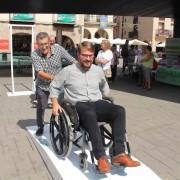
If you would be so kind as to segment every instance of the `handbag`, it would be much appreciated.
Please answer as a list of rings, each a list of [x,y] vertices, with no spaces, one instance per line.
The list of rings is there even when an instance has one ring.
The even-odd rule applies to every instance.
[[[108,78],[112,77],[112,74],[111,69],[107,69],[105,70],[104,71],[105,77]]]

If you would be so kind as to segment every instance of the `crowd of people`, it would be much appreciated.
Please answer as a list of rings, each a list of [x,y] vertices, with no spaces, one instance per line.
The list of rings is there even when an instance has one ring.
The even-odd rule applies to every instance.
[[[52,41],[46,32],[41,32],[37,35],[36,39],[38,47],[32,54],[32,59],[36,74],[36,84],[37,106],[36,118],[38,127],[36,133],[37,137],[43,135],[44,125],[44,117],[45,109],[47,105],[49,96],[51,97],[52,103],[52,113],[57,116],[63,111],[61,104],[61,99],[59,102],[59,95],[61,95],[63,90],[63,98],[69,101],[76,107],[81,125],[88,133],[92,144],[93,152],[97,161],[97,168],[102,173],[106,173],[110,171],[111,167],[106,154],[103,144],[98,122],[106,122],[110,124],[112,129],[113,143],[112,164],[117,165],[121,165],[127,167],[135,167],[140,166],[140,162],[134,160],[126,154],[124,145],[126,129],[126,112],[123,106],[113,104],[103,100],[102,96],[107,96],[109,92],[109,86],[107,80],[112,77],[110,72],[106,72],[118,64],[117,60],[114,59],[118,57],[115,46],[111,47],[109,41],[107,40],[102,41],[100,51],[98,51],[97,57],[94,57],[95,50],[93,45],[88,42],[84,42],[79,45],[77,51],[77,59],[73,58],[64,48]],[[62,59],[66,59],[68,66],[62,69]]]

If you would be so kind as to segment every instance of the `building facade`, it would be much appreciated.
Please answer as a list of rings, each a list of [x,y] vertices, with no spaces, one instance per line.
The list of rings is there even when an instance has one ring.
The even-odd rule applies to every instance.
[[[108,16],[86,15],[64,14],[0,14],[0,52],[10,52],[9,45],[10,35],[9,28],[9,24],[21,24],[23,27],[13,27],[12,33],[13,45],[13,50],[16,56],[18,52],[24,51],[24,55],[29,55],[30,51],[31,41],[32,35],[31,28],[22,25],[34,25],[34,38],[39,31],[44,31],[51,35],[55,35],[57,42],[66,48],[67,44],[72,44],[75,46],[80,43],[83,38],[103,37],[108,38],[113,38],[113,16]]]
[[[10,37],[9,28],[9,24],[21,24],[22,27],[15,27],[14,25],[12,32],[13,46],[13,50],[17,51],[23,49],[23,45],[25,48],[31,44],[32,33],[30,27],[25,27],[27,25],[33,25],[34,27],[34,39],[38,32],[42,31],[46,32],[51,35],[55,35],[57,38],[57,42],[64,45],[69,42],[76,44],[80,42],[81,36],[82,26],[84,22],[82,16],[80,15],[68,14],[69,15],[63,14],[0,14],[0,51],[3,52],[9,52],[9,43]]]
[[[98,38],[102,37],[108,39],[112,39],[113,37],[113,28],[115,25],[115,23],[113,21],[113,16],[95,15],[84,15],[84,38],[89,38],[87,39],[94,38]]]
[[[114,29],[114,38],[118,37],[124,39],[135,39],[135,38],[143,41],[145,40],[151,43],[153,50],[154,52],[157,44],[161,42],[165,42],[166,38],[170,38],[173,37],[174,20],[171,18],[164,18],[150,17],[146,17],[126,16],[115,16],[114,19],[114,23],[115,21],[116,25]]]

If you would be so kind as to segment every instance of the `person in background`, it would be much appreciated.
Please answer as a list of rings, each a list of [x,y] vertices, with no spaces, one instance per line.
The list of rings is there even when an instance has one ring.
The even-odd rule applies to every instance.
[[[167,63],[166,54],[163,54],[162,57],[163,58],[158,61],[158,67],[159,65],[162,66],[167,66]]]
[[[178,55],[176,60],[175,60],[173,65],[178,66],[176,67],[180,67],[180,55]]]
[[[121,53],[122,59],[123,57],[123,62],[122,73],[124,73],[126,67],[128,67],[128,63],[129,51],[128,52],[129,48],[129,44],[128,46],[129,42],[129,40],[126,40],[125,45],[123,45]]]
[[[133,72],[133,67],[135,60],[136,52],[134,48],[134,45],[131,45],[129,50],[128,53],[129,57],[128,55],[128,69],[130,74],[134,73]]]
[[[50,35],[49,37],[50,45],[54,45],[56,42],[56,37],[54,35]]]
[[[73,57],[69,55],[65,49],[57,44],[50,45],[50,38],[47,32],[41,32],[37,34],[36,39],[38,47],[32,54],[31,56],[33,65],[36,73],[36,86],[37,106],[36,116],[37,124],[38,128],[35,135],[39,136],[43,134],[44,120],[45,108],[48,106],[49,88],[50,84],[54,77],[62,68],[62,58],[66,59],[66,61],[70,64],[71,64],[77,61],[73,58]]]
[[[138,79],[137,86],[142,86],[143,88],[144,84],[143,71],[143,64],[141,62],[142,58],[145,56],[146,52],[146,46],[142,46],[142,47],[138,49],[137,60],[136,69],[138,73]]]
[[[102,68],[93,64],[94,54],[94,49],[93,45],[89,42],[84,42],[79,45],[78,54],[78,63],[64,68],[64,69],[57,74],[55,78],[51,84],[50,91],[50,96],[52,100],[52,113],[56,116],[62,112],[62,108],[58,99],[59,94],[62,88],[64,89],[64,99],[71,103],[75,106],[78,113],[79,118],[81,126],[88,132],[91,142],[92,142],[93,152],[98,164],[97,167],[100,173],[108,173],[110,170],[110,166],[103,144],[101,135],[100,130],[98,126],[98,122],[106,122],[110,124],[112,128],[113,139],[113,143],[112,164],[119,166],[131,167],[135,167],[140,166],[140,162],[134,160],[128,156],[125,152],[125,145],[124,145],[126,129],[126,123],[125,108],[119,105],[116,105],[103,100],[102,97],[103,95],[107,96],[109,92],[109,87],[103,72]]]
[[[111,81],[113,82],[115,80],[117,72],[117,66],[119,63],[120,54],[117,50],[117,47],[114,43],[111,48],[111,50],[113,54],[113,58],[111,62],[111,66],[112,76]]]
[[[110,81],[111,81],[112,74],[111,69],[111,62],[113,58],[113,54],[110,48],[111,48],[111,44],[110,44],[109,40],[102,40],[101,46],[101,50],[99,51],[97,56],[95,60],[96,64],[97,64],[102,67],[103,70],[107,79]]]
[[[143,71],[144,85],[143,87],[148,90],[151,90],[151,72],[153,67],[154,55],[153,55],[151,46],[147,46],[146,49],[146,53],[142,60],[141,61],[142,65],[143,63]]]

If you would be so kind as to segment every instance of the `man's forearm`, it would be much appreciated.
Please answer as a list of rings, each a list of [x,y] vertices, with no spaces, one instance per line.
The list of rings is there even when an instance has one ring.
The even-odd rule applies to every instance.
[[[43,71],[39,71],[38,73],[38,77],[39,76],[44,79],[49,80],[51,80],[51,82],[54,78],[55,77],[51,75],[47,73],[46,73]]]
[[[55,97],[53,97],[51,98],[52,104],[53,106],[59,104],[58,101],[59,100]]]

